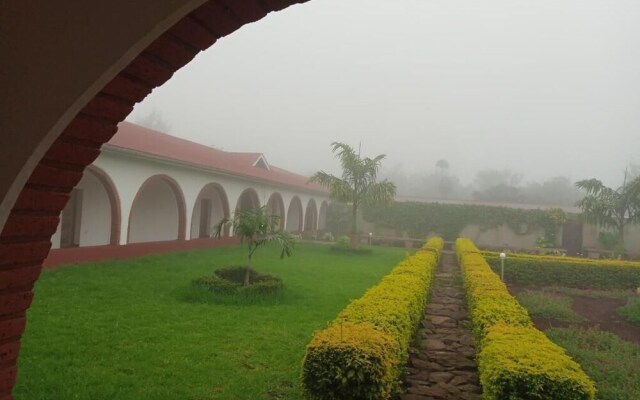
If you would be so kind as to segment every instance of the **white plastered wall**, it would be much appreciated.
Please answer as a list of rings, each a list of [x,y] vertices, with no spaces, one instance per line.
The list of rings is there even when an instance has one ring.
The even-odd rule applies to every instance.
[[[110,243],[111,235],[111,204],[106,189],[96,176],[87,169],[76,188],[82,192],[82,208],[80,222],[80,246],[88,246],[105,245]],[[51,240],[53,248],[59,248],[61,239],[60,234],[60,223],[56,232]]]
[[[110,148],[105,148],[94,164],[110,176],[120,196],[121,204],[121,244],[126,243],[131,207],[136,194],[143,183],[152,176],[159,175],[165,175],[176,181],[184,196],[186,207],[186,213],[185,218],[187,230],[187,238],[192,237],[189,233],[193,233],[192,220],[200,192],[207,184],[216,183],[222,187],[227,196],[230,211],[232,216],[240,196],[246,189],[251,188],[255,190],[261,205],[266,204],[271,195],[276,192],[282,196],[286,214],[292,198],[297,195],[302,203],[302,221],[304,221],[305,206],[312,197],[317,204],[328,200],[328,194],[312,192],[308,192],[292,187],[254,180],[250,178],[237,176],[215,171],[206,170],[165,159],[155,158]]]

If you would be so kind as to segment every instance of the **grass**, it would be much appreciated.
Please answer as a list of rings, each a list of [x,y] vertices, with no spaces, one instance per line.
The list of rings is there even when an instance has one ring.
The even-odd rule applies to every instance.
[[[22,343],[16,397],[33,400],[45,399],[192,400],[219,399],[300,399],[299,372],[304,351],[313,331],[324,327],[351,299],[356,298],[386,275],[406,253],[401,249],[376,248],[371,256],[334,253],[322,245],[298,244],[292,258],[280,260],[275,249],[264,249],[255,256],[256,271],[277,275],[283,279],[285,288],[281,295],[261,301],[222,301],[192,287],[191,281],[220,267],[244,262],[244,251],[234,247],[153,256],[122,262],[109,262],[45,271],[36,286],[34,303],[29,312],[29,323]]]
[[[629,296],[630,292],[629,290],[617,289],[606,290],[598,289],[584,289],[556,286],[551,286],[542,288],[543,291],[573,296],[579,296],[591,298],[624,299]]]
[[[598,390],[598,400],[635,400],[640,399],[640,346],[620,339],[613,334],[595,329],[563,328],[554,328],[544,331],[553,341],[566,349],[569,354],[582,366],[585,371],[596,383]]]
[[[573,322],[580,322],[584,320],[582,317],[572,310],[572,299],[566,296],[538,291],[532,291],[528,290],[521,293],[516,296],[519,303],[526,308],[531,316],[538,317],[551,318],[564,321]]]
[[[636,325],[640,325],[640,297],[629,297],[626,305],[618,309],[618,313],[626,319],[632,323]]]

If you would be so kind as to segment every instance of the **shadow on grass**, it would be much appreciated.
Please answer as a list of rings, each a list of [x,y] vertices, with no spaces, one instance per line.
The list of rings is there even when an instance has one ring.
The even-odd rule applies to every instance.
[[[294,304],[302,296],[285,287],[280,292],[273,294],[246,294],[242,293],[226,294],[215,293],[208,289],[197,285],[184,285],[176,288],[173,293],[176,299],[180,302],[194,304],[201,304],[224,305],[268,306],[268,307],[280,305]]]

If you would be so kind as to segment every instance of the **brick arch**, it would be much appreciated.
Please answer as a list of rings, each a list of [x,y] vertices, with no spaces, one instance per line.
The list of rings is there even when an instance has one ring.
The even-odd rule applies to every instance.
[[[308,202],[305,213],[304,230],[307,231],[313,231],[317,230],[317,223],[318,219],[317,217],[318,211],[316,203],[314,199],[310,199]]]
[[[328,202],[325,200],[321,202],[321,205],[318,214],[318,221],[317,226],[318,230],[323,230],[327,229],[326,223],[328,208]]]
[[[196,199],[192,209],[192,216],[191,239],[194,239],[194,223],[199,223],[196,219],[196,212],[200,206],[198,203],[209,190],[211,190],[216,193],[220,202],[220,207],[222,210],[222,218],[230,218],[230,210],[228,198],[227,194],[222,185],[218,183],[212,182],[205,185],[200,191]],[[224,236],[229,236],[229,229],[227,226],[221,234]],[[212,226],[219,221],[210,221]]]
[[[282,195],[278,192],[272,193],[267,202],[267,206],[268,210],[271,214],[277,215],[279,217],[278,226],[280,229],[284,229],[286,222],[286,212]]]
[[[290,232],[301,232],[303,229],[303,209],[301,200],[298,196],[294,196],[291,200],[287,211],[286,224],[285,229]],[[297,217],[297,225],[295,220]]]
[[[90,165],[85,170],[98,179],[103,186],[107,194],[111,208],[110,244],[117,245],[120,243],[121,224],[121,201],[117,189],[110,176],[105,171],[94,165]]]
[[[185,1],[174,9],[174,13],[180,20],[165,29],[161,23],[155,26],[154,31],[143,34],[140,41],[133,44],[123,58],[100,73],[98,81],[90,84],[63,113],[59,120],[49,127],[50,131],[38,134],[41,139],[29,144],[32,156],[17,174],[13,184],[0,203],[0,223],[4,222],[0,237],[0,399],[12,399],[11,392],[16,380],[20,338],[25,329],[26,313],[33,296],[32,287],[40,274],[43,262],[51,247],[50,237],[55,233],[61,212],[68,200],[70,191],[78,184],[84,171],[99,155],[101,146],[115,134],[118,125],[132,110],[134,104],[141,101],[155,88],[166,82],[175,72],[193,59],[199,52],[208,48],[220,38],[233,32],[245,24],[259,20],[269,13],[308,0],[217,0],[202,3]],[[183,221],[179,237],[185,239],[186,225]],[[137,48],[148,39],[153,41],[141,51]],[[123,59],[131,60],[125,67],[119,66]],[[78,59],[78,67],[83,68],[83,59]],[[179,214],[186,215],[184,210]]]
[[[177,240],[185,240],[186,236],[186,204],[183,192],[177,181],[169,176],[163,174],[161,175],[155,175],[147,179],[139,188],[133,200],[128,220],[127,239],[127,243],[132,243],[132,238],[131,227],[135,209],[142,196],[146,189],[159,182],[166,184],[168,186],[172,193],[176,202],[177,220]]]
[[[242,192],[238,198],[237,203],[235,208],[236,212],[241,210],[245,210],[248,208],[243,208],[243,202],[247,201],[251,203],[250,209],[256,209],[261,206],[258,194],[256,190],[252,188],[247,188]]]

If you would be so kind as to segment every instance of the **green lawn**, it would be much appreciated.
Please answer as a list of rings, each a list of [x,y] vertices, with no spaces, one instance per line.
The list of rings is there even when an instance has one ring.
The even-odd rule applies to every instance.
[[[146,257],[129,261],[103,263],[45,271],[36,286],[34,303],[29,312],[29,320],[21,351],[18,382],[15,392],[17,398],[28,400],[41,399],[195,400],[214,399],[300,399],[299,372],[304,351],[313,331],[323,327],[352,299],[358,297],[394,267],[407,254],[401,249],[376,248],[372,255],[354,255],[331,252],[327,246],[298,243],[292,258],[280,260],[275,249],[261,249],[255,256],[256,271],[279,275],[284,280],[285,290],[279,298],[257,303],[241,303],[209,301],[191,290],[190,280],[212,271],[214,267],[243,264],[244,252],[236,247]]]
[[[520,293],[516,296],[519,303],[526,308],[531,316],[538,317],[551,318],[564,321],[573,322],[580,322],[585,319],[571,309],[573,301],[570,297],[548,292],[527,290]]]
[[[544,331],[553,341],[566,349],[570,356],[575,359],[595,382],[598,390],[597,399],[602,400],[640,400],[640,346],[630,342],[623,341],[613,334],[596,329],[564,328],[554,328]]]

